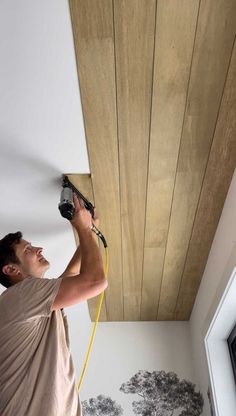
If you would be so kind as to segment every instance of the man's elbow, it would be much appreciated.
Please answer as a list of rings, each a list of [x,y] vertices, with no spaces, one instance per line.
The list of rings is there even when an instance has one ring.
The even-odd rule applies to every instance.
[[[104,269],[100,270],[100,271],[97,277],[98,277],[99,280],[104,288],[104,290],[106,289],[108,285],[108,281],[104,271]]]
[[[104,275],[104,291],[108,286],[108,281],[106,277]]]

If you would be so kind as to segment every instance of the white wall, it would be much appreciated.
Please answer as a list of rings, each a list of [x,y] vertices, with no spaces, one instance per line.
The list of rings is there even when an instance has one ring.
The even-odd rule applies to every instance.
[[[236,393],[234,377],[227,339],[231,333],[236,321],[236,268],[234,267],[236,255],[236,249],[225,275],[224,282],[229,279],[229,281],[222,297],[222,293],[219,292],[219,296],[215,302],[219,304],[215,313],[215,304],[213,310],[214,316],[212,320],[210,316],[211,323],[205,339],[205,344],[209,370],[212,389],[212,396],[214,399],[214,403],[215,411],[217,416],[235,416],[236,406]]]
[[[155,371],[165,370],[167,372],[172,371],[176,373],[180,379],[184,379],[195,382],[192,358],[189,325],[187,322],[138,322],[134,323],[130,322],[121,323],[117,322],[112,322],[108,323],[99,323],[98,330],[88,369],[80,392],[81,400],[87,400],[92,397],[97,397],[100,393],[109,396],[123,407],[124,411],[124,415],[132,415],[132,401],[140,399],[138,395],[125,394],[119,391],[121,384],[127,381],[136,373],[140,370]],[[70,324],[71,332],[71,346],[77,370],[77,376],[79,381],[92,328],[93,326],[87,322],[81,322],[75,312],[76,307],[72,313],[72,308],[68,308],[67,312]]]
[[[212,313],[217,306],[217,302],[220,297],[220,293],[223,294],[224,287],[228,281],[223,281],[225,278],[225,272],[230,261],[232,266],[236,266],[236,256],[233,255],[236,249],[236,173],[235,171],[224,207],[211,249],[203,277],[195,303],[190,322],[191,333],[195,372],[201,391],[204,395],[206,404],[209,402],[206,395],[209,383],[209,377],[204,342],[204,338],[208,327],[212,318]],[[210,411],[208,406],[206,406],[205,415],[208,416]],[[230,273],[227,277],[230,278]],[[234,261],[232,262],[232,257]]]
[[[61,218],[57,207],[60,198],[62,173],[89,173],[89,168],[82,113],[69,8],[67,0],[0,0],[0,186],[1,194],[0,215],[1,221],[0,238],[10,232],[21,230],[26,238],[34,244],[45,246],[45,257],[52,261],[50,277],[58,277],[75,249],[75,242],[70,224]]]

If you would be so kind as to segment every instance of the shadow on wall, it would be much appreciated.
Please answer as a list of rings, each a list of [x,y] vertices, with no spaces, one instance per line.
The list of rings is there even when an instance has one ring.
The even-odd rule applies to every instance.
[[[122,384],[119,390],[127,394],[136,394],[142,399],[132,402],[133,414],[144,416],[199,416],[202,414],[204,401],[200,392],[195,392],[195,385],[189,381],[183,380],[180,381],[178,377],[174,372],[156,371],[151,372],[139,370],[129,381]],[[105,396],[101,394],[95,398],[91,398],[82,402],[83,416],[119,416],[124,414],[122,407],[109,397]]]
[[[40,158],[40,143],[34,143],[32,137],[32,141],[34,144],[34,152],[36,156],[32,157],[32,148],[22,148],[21,143],[14,135],[10,135],[5,133],[1,128],[0,132],[1,140],[1,152],[0,156],[1,166],[1,170],[4,170],[6,167],[6,172],[10,171],[9,170],[9,166],[13,166],[10,174],[17,177],[19,173],[19,170],[25,173],[32,173],[38,175],[38,174],[49,177],[53,176],[57,178],[60,173],[58,167],[54,166],[47,161]],[[19,146],[15,143],[18,141],[19,142]]]
[[[210,384],[209,385],[207,393],[208,398],[210,407],[211,416],[216,416],[215,413],[213,402],[213,398],[212,391]]]
[[[30,178],[39,182],[35,185],[41,185],[39,190],[48,191],[56,190],[61,183],[61,177],[62,173],[59,169],[40,157],[40,152],[36,150],[37,146],[35,148],[35,156],[32,156],[32,149],[28,149],[16,145],[16,141],[14,136],[5,135],[1,130],[1,143],[0,166],[0,170],[1,174],[5,174],[4,177],[7,182],[12,182],[15,187],[10,189],[14,190],[19,185],[19,181],[21,178],[23,183],[31,182]],[[40,143],[37,144],[40,148]]]
[[[0,168],[1,180],[1,194],[3,202],[0,207],[0,212],[2,227],[2,234],[10,232],[14,232],[19,229],[23,231],[30,229],[31,234],[39,236],[44,235],[63,235],[67,230],[63,221],[59,221],[60,217],[58,206],[60,196],[62,172],[57,168],[39,156],[32,156],[29,149],[20,147],[15,145],[14,137],[8,137],[4,134],[4,139],[1,139]]]

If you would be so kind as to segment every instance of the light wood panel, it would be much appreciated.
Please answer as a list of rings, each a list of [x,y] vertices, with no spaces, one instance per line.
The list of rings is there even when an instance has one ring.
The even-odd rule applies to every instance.
[[[156,320],[164,260],[168,232],[172,198],[184,114],[189,76],[199,5],[199,0],[194,1],[184,0],[158,0],[157,12],[155,54],[155,61],[153,87],[152,111],[148,183],[145,240],[141,316],[141,320]]]
[[[235,34],[236,11],[235,6],[235,0],[202,0],[201,2],[197,32],[186,110],[184,121],[174,194],[168,239],[164,267],[160,299],[157,318],[161,320],[173,320],[178,293],[197,206],[210,149],[221,98],[230,58]]]
[[[106,291],[101,320],[116,321],[188,319],[203,272],[236,161],[235,138],[235,52],[230,62],[236,31],[236,0],[84,0],[70,0],[76,54],[91,173],[91,177],[82,175],[72,177],[80,189],[92,197],[92,190],[100,216],[101,226],[109,244],[110,260],[109,286]],[[96,298],[89,301],[90,319],[94,320],[98,302]]]
[[[116,104],[116,95],[114,49],[113,9],[111,0],[71,0],[70,3],[76,54],[85,124],[94,195],[101,220],[102,230],[107,239],[110,257],[109,284],[105,294],[107,306],[107,320],[123,320],[123,294],[122,271],[120,215],[119,180]],[[93,307],[90,312],[93,321],[95,317]]]
[[[121,0],[114,3],[115,40],[116,62],[117,91],[118,128],[120,163],[122,245],[124,288],[124,320],[140,320],[141,288],[143,260],[144,228],[149,141],[151,101],[155,24],[156,1],[152,0]]]
[[[236,166],[236,44],[235,42],[230,66],[219,115],[211,151],[202,190],[193,230],[191,237],[186,263],[181,283],[176,309],[175,319],[180,320],[189,320],[194,302],[214,236],[234,170]]]

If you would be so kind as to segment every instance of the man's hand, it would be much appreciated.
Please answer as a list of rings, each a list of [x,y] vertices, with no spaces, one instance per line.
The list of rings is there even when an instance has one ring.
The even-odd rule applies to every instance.
[[[90,213],[84,206],[83,200],[78,198],[76,194],[74,192],[73,197],[73,199],[75,207],[75,212],[72,220],[70,221],[73,226],[79,231],[86,230],[91,230],[92,224],[92,218]]]
[[[99,219],[97,215],[96,209],[94,207],[94,219],[92,219],[93,224],[95,225],[98,230],[99,228]]]

